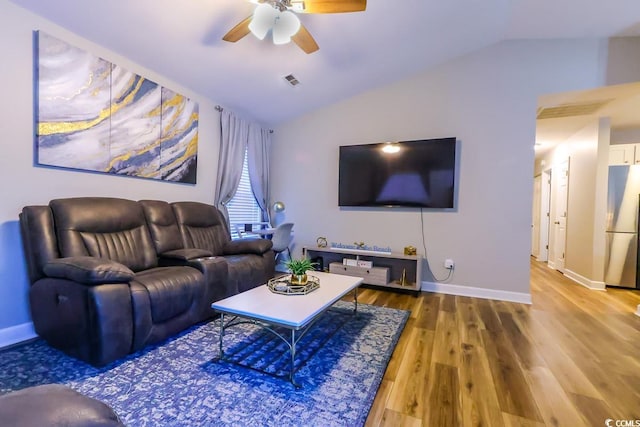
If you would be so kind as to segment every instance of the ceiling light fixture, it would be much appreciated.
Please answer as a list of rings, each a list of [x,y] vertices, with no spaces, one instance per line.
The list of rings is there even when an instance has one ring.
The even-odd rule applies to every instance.
[[[265,2],[258,5],[255,10],[253,17],[249,25],[249,29],[258,39],[263,40],[271,29],[272,33],[273,43],[278,45],[289,43],[292,37],[299,31],[301,24],[299,18],[293,13],[287,10],[286,7],[279,7],[279,3],[270,4]]]

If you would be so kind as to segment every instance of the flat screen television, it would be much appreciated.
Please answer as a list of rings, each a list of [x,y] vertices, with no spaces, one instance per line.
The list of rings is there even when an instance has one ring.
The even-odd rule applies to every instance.
[[[352,206],[371,207],[386,206],[432,208],[454,208],[456,151],[456,137],[447,138],[357,145],[340,146],[339,159],[339,206],[347,207]]]

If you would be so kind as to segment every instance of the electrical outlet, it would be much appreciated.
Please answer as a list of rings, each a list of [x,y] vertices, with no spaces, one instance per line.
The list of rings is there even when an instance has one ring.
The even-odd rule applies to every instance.
[[[444,266],[446,269],[453,270],[455,265],[453,260],[451,259],[446,259],[444,262]]]

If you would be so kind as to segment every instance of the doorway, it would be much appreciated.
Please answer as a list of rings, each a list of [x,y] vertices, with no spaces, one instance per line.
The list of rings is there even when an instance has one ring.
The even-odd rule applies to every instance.
[[[551,192],[550,221],[548,265],[552,268],[564,273],[565,267],[566,243],[567,221],[568,194],[569,174],[569,159],[556,163],[553,167],[551,177]]]
[[[537,216],[538,238],[537,243],[538,247],[535,256],[537,261],[543,262],[547,262],[549,257],[549,241],[550,219],[550,205],[552,169],[550,168],[542,171],[539,176],[539,189],[538,193],[539,199],[536,203],[534,198],[534,206],[537,206],[538,213]]]

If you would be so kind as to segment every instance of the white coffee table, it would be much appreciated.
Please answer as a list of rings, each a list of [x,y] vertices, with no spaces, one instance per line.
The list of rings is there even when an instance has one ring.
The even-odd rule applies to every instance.
[[[244,292],[213,303],[211,307],[221,314],[219,344],[220,360],[226,360],[223,345],[224,330],[237,324],[249,322],[261,326],[277,336],[287,344],[290,350],[290,368],[289,379],[296,387],[300,387],[294,380],[294,364],[296,352],[296,344],[322,314],[341,298],[350,292],[354,290],[354,313],[357,312],[357,289],[364,279],[355,277],[313,271],[307,273],[317,277],[320,281],[320,287],[311,293],[304,295],[284,295],[271,292],[265,284]],[[290,337],[285,336],[274,330],[273,325],[289,329]],[[233,316],[229,322],[225,325],[225,315]]]

